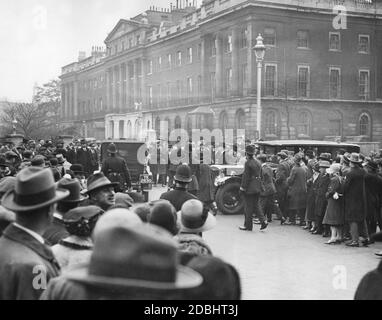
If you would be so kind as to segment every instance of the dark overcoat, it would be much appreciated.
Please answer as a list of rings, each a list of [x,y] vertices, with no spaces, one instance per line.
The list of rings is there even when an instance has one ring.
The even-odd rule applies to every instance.
[[[314,221],[316,220],[315,211],[315,203],[319,178],[318,176],[314,181],[313,176],[311,178],[307,180],[307,194],[306,215],[306,220],[309,221]]]
[[[327,207],[323,221],[323,224],[339,226],[344,224],[343,198],[341,195],[338,199],[334,199],[333,196],[337,191],[338,195],[343,193],[341,179],[339,176],[332,176],[330,181],[326,195],[327,201]]]
[[[315,213],[316,217],[321,217],[323,218],[325,214],[327,206],[327,202],[326,193],[327,193],[330,182],[330,178],[329,174],[325,173],[324,174],[320,173],[319,177],[317,179],[316,199],[315,200]]]
[[[0,239],[0,300],[38,300],[44,289],[44,272],[46,275],[46,284],[50,279],[58,276],[60,272],[59,266],[50,248],[39,241],[23,230],[13,225],[7,227]]]
[[[366,198],[367,202],[367,210],[366,217],[372,221],[378,221],[380,214],[381,210],[382,198],[382,178],[377,175],[378,174],[373,174],[367,173],[365,176]]]
[[[276,175],[275,186],[279,195],[286,193],[286,192],[288,188],[287,179],[289,177],[290,173],[290,168],[288,163],[284,160],[278,164],[276,171]]]
[[[261,194],[261,196],[270,196],[275,194],[276,193],[276,189],[274,184],[273,173],[272,168],[268,165],[263,163],[261,173],[261,177],[263,182],[264,190]]]
[[[287,181],[289,187],[288,194],[288,202],[290,210],[296,210],[305,209],[306,207],[307,185],[306,187],[307,175],[307,170],[299,165],[297,165],[292,168],[289,178],[288,177]]]
[[[183,204],[187,201],[191,199],[197,199],[197,197],[190,193],[185,190],[187,189],[179,188],[174,188],[176,189],[163,193],[160,197],[160,199],[168,200],[171,204],[175,207],[176,211],[180,211]]]
[[[261,191],[261,189],[257,187],[261,184],[254,183],[255,178],[256,179],[261,182],[261,166],[260,162],[256,159],[252,158],[250,158],[245,162],[244,169],[244,170],[242,178],[241,188],[246,191],[244,192],[247,194],[259,194]]]
[[[365,190],[363,189],[364,183],[364,179],[366,172],[362,168],[358,167],[353,167],[346,176],[344,181],[344,202],[345,222],[362,222],[366,217],[366,202],[363,195]],[[365,194],[366,196],[366,189]]]
[[[123,187],[123,184],[126,184],[129,189],[131,186],[131,178],[129,170],[126,163],[125,159],[122,158],[118,156],[110,156],[112,157],[108,157],[103,161],[101,170],[104,174],[107,178],[108,177],[110,173],[117,173],[121,179],[119,182],[122,183],[121,188]]]
[[[380,262],[378,266],[375,270],[368,272],[361,280],[357,288],[354,299],[357,300],[382,300],[382,262]]]
[[[77,164],[81,164],[83,166],[85,173],[91,174],[93,173],[92,169],[93,169],[91,162],[91,158],[89,149],[84,150],[81,148],[77,150],[76,162]]]
[[[205,164],[200,164],[199,169],[200,172],[199,177],[200,175],[199,182],[199,200],[203,202],[209,202],[214,200],[214,188],[212,176],[212,173],[209,165]]]

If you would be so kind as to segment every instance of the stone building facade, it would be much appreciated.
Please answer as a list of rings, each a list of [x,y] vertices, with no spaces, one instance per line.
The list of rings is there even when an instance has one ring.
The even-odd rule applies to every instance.
[[[267,49],[262,68],[262,136],[266,139],[296,139],[300,138],[327,139],[336,137],[349,141],[382,141],[382,65],[381,61],[382,27],[382,3],[369,0],[272,0],[268,1],[246,0],[205,0],[199,7],[191,5],[166,9],[153,8],[129,20],[120,20],[105,40],[106,50],[93,50],[91,56],[62,68],[62,124],[69,125],[75,123],[83,129],[84,134],[98,138],[143,138],[152,130],[159,131],[160,121],[167,121],[170,129],[183,128],[189,131],[194,128],[220,128],[245,129],[247,138],[254,139],[256,135],[256,88],[257,70],[254,49],[258,33],[262,34]],[[210,111],[209,115],[193,115],[192,111],[200,107]]]

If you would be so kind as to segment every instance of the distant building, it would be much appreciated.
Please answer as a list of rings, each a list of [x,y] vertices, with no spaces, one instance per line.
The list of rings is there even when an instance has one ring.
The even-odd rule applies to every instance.
[[[189,131],[193,128],[244,128],[248,138],[254,138],[256,130],[256,60],[253,49],[258,33],[262,34],[266,48],[262,77],[263,135],[266,139],[308,138],[319,139],[340,137],[349,140],[382,141],[382,47],[382,3],[368,0],[271,0],[267,1],[245,0],[206,0],[198,7],[183,4],[167,9],[152,8],[129,20],[121,19],[105,39],[106,49],[94,48],[90,57],[79,56],[79,60],[62,68],[62,123],[82,126],[87,135],[97,138],[142,138],[151,129],[159,131],[160,121],[168,121],[169,128],[183,128]],[[335,29],[332,23],[337,14],[332,10],[338,4],[346,8],[346,29]],[[212,109],[215,116],[195,116],[188,113],[201,106]]]

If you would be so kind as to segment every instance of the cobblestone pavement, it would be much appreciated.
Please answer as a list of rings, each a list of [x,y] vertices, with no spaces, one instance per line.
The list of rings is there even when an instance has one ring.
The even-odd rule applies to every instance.
[[[313,235],[297,226],[280,226],[279,221],[273,221],[265,231],[259,231],[259,226],[255,224],[253,232],[241,231],[237,227],[243,223],[243,215],[232,216],[217,215],[218,224],[214,229],[204,233],[204,237],[211,247],[215,256],[220,257],[234,265],[239,271],[242,281],[243,293],[242,298],[246,300],[269,299],[353,299],[356,288],[363,275],[377,266],[380,260],[373,253],[382,249],[382,244],[374,244],[368,247],[352,248],[341,245],[325,245],[324,242],[328,239],[317,235]],[[150,198],[159,196],[163,190],[159,188],[150,193]]]

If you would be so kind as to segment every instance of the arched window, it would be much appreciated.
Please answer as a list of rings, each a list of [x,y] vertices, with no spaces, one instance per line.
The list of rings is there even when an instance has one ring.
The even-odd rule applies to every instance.
[[[311,124],[312,122],[310,113],[307,111],[301,111],[298,116],[298,135],[309,136],[310,136],[311,130]]]
[[[245,129],[245,114],[243,110],[241,109],[240,109],[236,112],[235,121],[235,129]]]
[[[359,134],[362,135],[367,136],[371,136],[371,119],[368,113],[363,113],[360,115],[359,122]]]
[[[277,121],[276,112],[273,110],[269,111],[268,111],[265,116],[265,135],[277,135]]]
[[[228,117],[226,112],[224,111],[223,110],[220,114],[219,119],[219,129],[223,130],[223,131],[228,128]]]
[[[168,132],[167,130],[167,135],[169,135],[169,133],[170,133],[172,129],[171,128],[171,122],[169,118],[167,116],[165,119],[165,122],[167,122],[167,126]]]
[[[124,120],[120,120],[119,123],[119,138],[123,138],[125,137],[124,134]]]
[[[174,124],[175,128],[176,129],[180,129],[181,127],[181,118],[178,116],[176,116]]]
[[[129,120],[127,124],[127,137],[128,139],[132,139],[133,138],[132,135],[132,124],[130,120]]]
[[[115,138],[114,133],[114,122],[112,119],[110,122],[110,132],[109,137],[110,135],[113,140]]]

